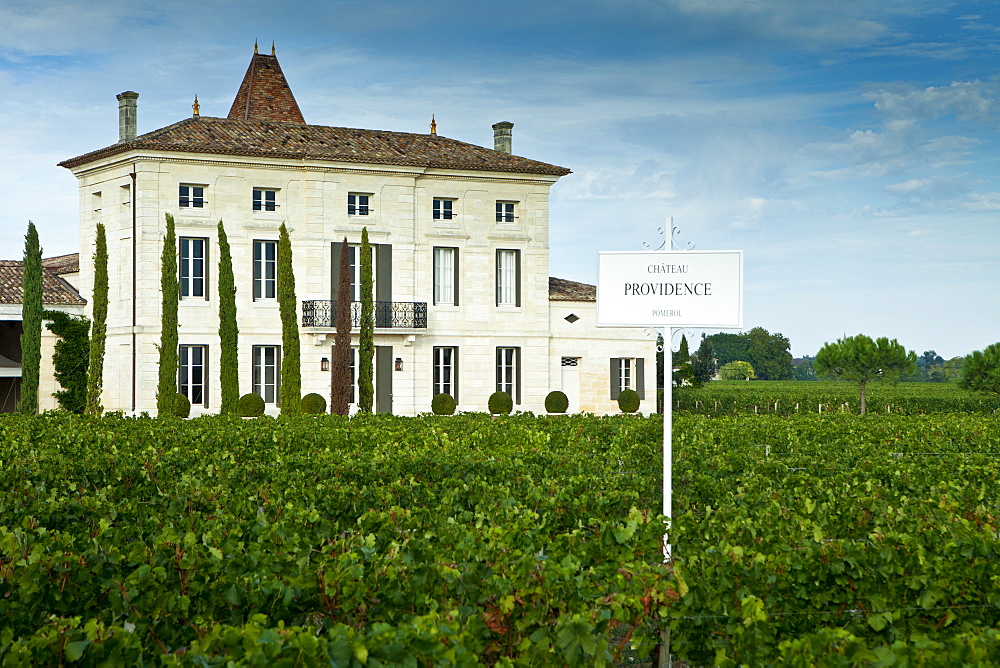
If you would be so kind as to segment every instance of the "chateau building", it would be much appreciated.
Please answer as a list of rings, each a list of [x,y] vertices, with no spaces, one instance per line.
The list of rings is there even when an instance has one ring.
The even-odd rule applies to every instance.
[[[558,388],[568,393],[573,411],[617,412],[616,393],[631,386],[644,398],[643,411],[655,407],[655,334],[644,330],[595,328],[594,287],[549,277],[549,190],[569,169],[512,154],[512,122],[495,124],[493,149],[438,136],[433,121],[428,134],[307,125],[275,56],[256,51],[226,118],[202,116],[196,99],[191,117],[145,134],[137,134],[137,93],[119,94],[119,142],[60,163],[79,179],[81,258],[78,288],[83,296],[91,296],[96,223],[106,225],[110,262],[110,296],[103,404],[108,410],[155,413],[160,315],[159,267],[167,212],[176,218],[180,293],[178,390],[192,400],[194,414],[219,410],[218,366],[217,223],[223,220],[230,245],[237,286],[240,392],[260,394],[272,414],[278,411],[282,331],[276,298],[278,231],[283,222],[289,230],[299,310],[302,391],[330,395],[335,300],[346,297],[358,303],[361,229],[368,228],[374,266],[376,411],[408,415],[429,411],[433,394],[452,393],[460,410],[486,410],[488,396],[498,390],[509,392],[517,410],[543,411],[545,394]],[[345,237],[350,245],[351,295],[338,295],[339,254]],[[354,346],[361,308],[354,302]]]

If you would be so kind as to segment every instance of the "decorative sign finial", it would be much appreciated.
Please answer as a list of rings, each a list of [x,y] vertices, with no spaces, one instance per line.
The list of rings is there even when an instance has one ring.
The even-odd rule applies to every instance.
[[[255,40],[254,49],[254,53],[255,55],[258,54],[258,42],[256,38]]]
[[[434,136],[438,135],[437,134],[437,126],[435,118],[433,114],[432,115],[432,119],[430,125],[430,134]]]
[[[196,117],[200,116],[200,106],[197,95],[196,93],[192,107],[193,111],[193,116]]]

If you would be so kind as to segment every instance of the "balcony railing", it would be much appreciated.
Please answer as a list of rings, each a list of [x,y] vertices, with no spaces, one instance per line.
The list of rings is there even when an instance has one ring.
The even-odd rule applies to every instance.
[[[387,302],[379,301],[374,303],[375,328],[423,329],[427,328],[427,304],[423,302]],[[337,301],[325,300],[302,301],[302,327],[335,327]],[[352,328],[359,328],[361,320],[361,302],[351,301],[351,310]]]

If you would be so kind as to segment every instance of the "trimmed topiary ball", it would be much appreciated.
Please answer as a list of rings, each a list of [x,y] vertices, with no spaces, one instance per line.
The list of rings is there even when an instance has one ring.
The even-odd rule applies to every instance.
[[[639,408],[641,401],[637,392],[631,389],[622,390],[617,400],[620,410],[625,413],[635,413]]]
[[[453,415],[456,409],[456,404],[455,399],[449,394],[441,393],[433,396],[431,405],[432,411],[435,415]]]
[[[191,409],[191,404],[188,398],[184,395],[180,393],[175,393],[172,405],[172,415],[182,418],[186,418],[189,417]]]
[[[546,412],[557,414],[564,413],[568,410],[569,402],[567,395],[561,391],[550,391],[545,398],[545,406]]]
[[[326,401],[324,397],[317,393],[310,393],[302,397],[301,402],[301,413],[311,415],[326,413]]]
[[[505,415],[510,414],[513,409],[513,400],[510,394],[498,391],[493,393],[489,398],[488,403],[488,409],[491,414],[496,415]]]
[[[263,399],[258,394],[249,393],[240,397],[239,402],[239,412],[242,417],[258,417],[263,415],[265,407]]]

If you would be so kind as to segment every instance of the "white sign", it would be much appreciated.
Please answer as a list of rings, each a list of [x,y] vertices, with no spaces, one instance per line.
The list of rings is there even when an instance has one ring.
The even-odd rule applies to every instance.
[[[743,328],[743,251],[603,252],[599,253],[597,292],[597,327],[668,327]]]

